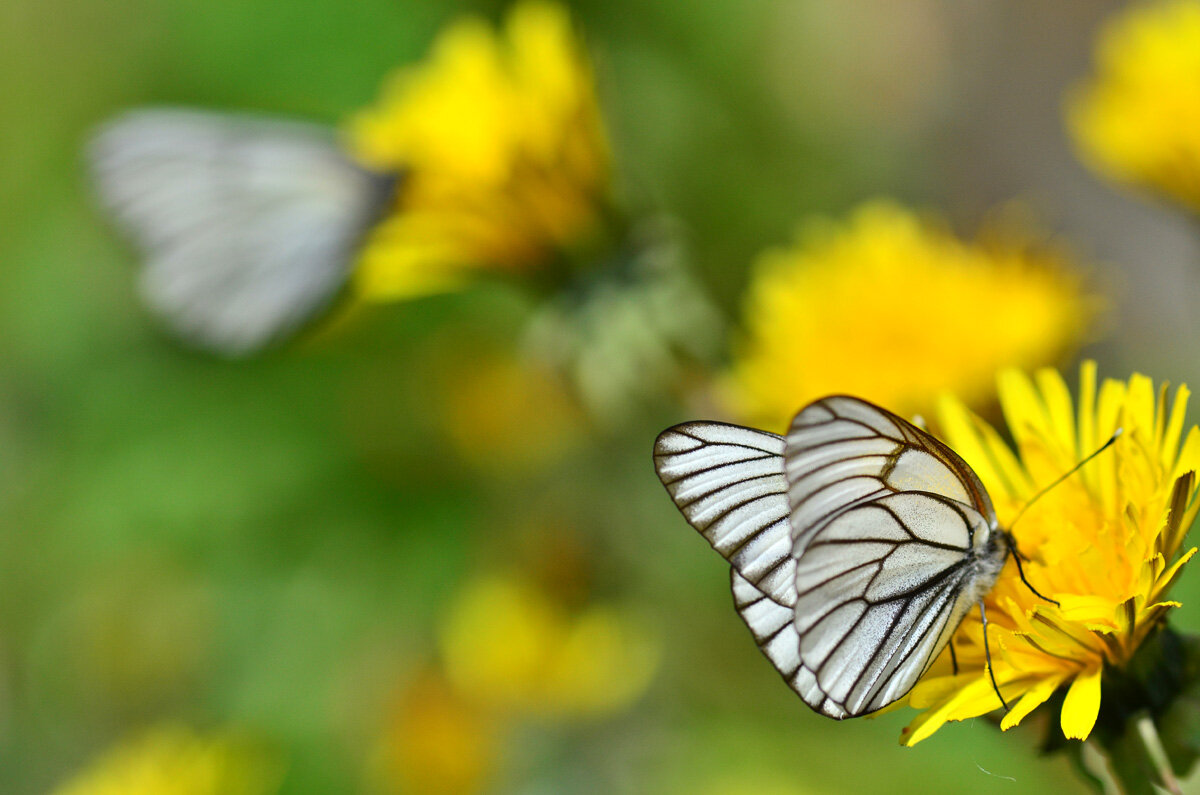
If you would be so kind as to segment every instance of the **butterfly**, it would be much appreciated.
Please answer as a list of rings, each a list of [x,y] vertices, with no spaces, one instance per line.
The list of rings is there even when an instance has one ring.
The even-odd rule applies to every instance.
[[[759,646],[794,691],[815,711],[839,720],[876,711],[904,697],[937,658],[968,611],[988,594],[1012,551],[1019,567],[1013,537],[1000,526],[988,492],[966,462],[949,447],[901,417],[857,397],[830,396],[811,403],[797,414],[785,436],[719,422],[689,422],[667,429],[654,442],[656,472],[683,515],[730,564],[735,605]]]
[[[176,335],[197,346],[230,358],[253,353],[287,336],[330,305],[346,283],[361,238],[383,212],[393,196],[397,177],[367,171],[339,149],[330,130],[312,124],[185,109],[138,109],[105,123],[91,139],[87,153],[93,181],[103,205],[132,239],[144,259],[139,288],[145,303]]]

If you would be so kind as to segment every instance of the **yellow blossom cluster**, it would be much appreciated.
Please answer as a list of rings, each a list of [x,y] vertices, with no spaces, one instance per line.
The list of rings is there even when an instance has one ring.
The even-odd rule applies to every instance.
[[[510,711],[547,715],[580,716],[608,714],[625,707],[643,693],[658,665],[659,649],[651,635],[627,610],[600,602],[572,611],[541,587],[526,578],[497,575],[472,582],[453,603],[441,634],[441,646],[449,680],[479,702]]]
[[[373,300],[390,300],[454,288],[480,271],[527,275],[578,249],[586,249],[602,231],[609,202],[609,154],[588,60],[564,7],[540,0],[526,0],[513,7],[501,32],[478,18],[465,18],[447,28],[438,38],[428,59],[393,75],[376,104],[360,113],[348,126],[349,148],[367,167],[401,174],[397,205],[370,233],[355,275],[361,296]]]
[[[746,423],[776,431],[784,429],[798,406],[828,394],[843,393],[859,395],[905,416],[931,413],[937,394],[951,390],[974,408],[986,408],[992,398],[994,373],[1005,366],[1034,367],[1049,364],[1074,347],[1088,331],[1099,308],[1098,300],[1084,292],[1079,274],[1060,252],[1034,249],[1017,239],[990,244],[962,242],[945,229],[891,202],[877,201],[858,208],[845,223],[825,222],[808,226],[792,246],[769,251],[757,261],[744,303],[743,335],[734,343],[733,362],[724,384],[725,401],[732,414]]]
[[[1195,0],[1157,0],[1132,4],[1105,24],[1096,46],[1094,74],[1068,96],[1067,113],[1068,126],[1080,155],[1095,171],[1115,181],[1162,194],[1200,213],[1200,3]]]
[[[120,744],[104,754],[88,768],[55,791],[55,795],[271,795],[279,790],[283,771],[277,760],[263,748],[230,733],[203,734],[183,725],[165,723]]]

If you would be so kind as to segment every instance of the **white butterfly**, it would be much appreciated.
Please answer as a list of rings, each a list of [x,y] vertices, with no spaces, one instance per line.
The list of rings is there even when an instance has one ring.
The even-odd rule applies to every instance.
[[[654,452],[657,473],[686,519],[731,563],[734,603],[762,650],[801,698],[817,711],[839,720],[879,710],[906,694],[945,647],[967,611],[989,592],[1013,548],[1011,536],[1000,528],[987,491],[970,467],[943,443],[894,414],[857,398],[835,395],[814,402],[797,414],[786,437],[728,424],[691,421],[666,430],[657,439]]]
[[[330,130],[302,123],[182,109],[135,109],[101,127],[90,143],[88,152],[94,180],[103,203],[130,235],[145,259],[139,287],[146,303],[179,337],[224,356],[250,354],[292,332],[328,305],[345,284],[361,236],[378,217],[392,193],[395,179],[363,170],[336,146]]]

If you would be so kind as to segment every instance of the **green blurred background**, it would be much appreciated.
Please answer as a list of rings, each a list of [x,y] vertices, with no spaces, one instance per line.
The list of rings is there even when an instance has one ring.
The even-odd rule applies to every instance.
[[[0,747],[0,792],[46,793],[119,739],[163,719],[250,731],[270,743],[287,763],[283,793],[379,792],[369,758],[397,683],[429,657],[443,605],[469,576],[505,558],[505,537],[532,523],[568,526],[583,539],[598,590],[635,603],[662,642],[662,666],[643,699],[608,719],[523,726],[495,787],[501,792],[1022,792],[1079,790],[1063,760],[1036,758],[1037,725],[1003,735],[982,720],[951,726],[912,751],[896,745],[905,712],[837,725],[810,712],[778,679],[730,608],[726,568],[682,521],[654,478],[648,449],[657,430],[683,418],[667,411],[569,451],[549,471],[496,474],[456,454],[430,410],[443,389],[442,353],[454,345],[505,344],[517,334],[521,309],[486,289],[379,310],[337,335],[316,336],[259,360],[231,364],[183,351],[160,333],[135,300],[134,256],[97,214],[82,174],[79,148],[91,126],[129,105],[164,104],[259,110],[335,123],[371,100],[389,69],[419,58],[442,24],[469,9],[496,17],[502,3],[303,0],[6,0],[0,7]],[[1112,377],[1137,369],[1170,382],[1200,381],[1192,305],[1200,259],[1195,231],[1183,217],[1102,186],[1073,160],[1061,131],[1061,90],[1085,72],[1094,28],[1113,3],[812,1],[584,0],[570,4],[595,56],[624,190],[638,202],[682,217],[702,279],[731,315],[755,252],[788,239],[796,222],[812,212],[836,213],[877,194],[945,212],[967,234],[996,203],[1021,196],[1116,290],[1115,336],[1088,349]],[[1200,581],[1193,572],[1179,588],[1181,627],[1200,628]]]

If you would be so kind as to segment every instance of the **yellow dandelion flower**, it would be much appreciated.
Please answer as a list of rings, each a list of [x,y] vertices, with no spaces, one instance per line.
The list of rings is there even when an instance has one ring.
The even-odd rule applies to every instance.
[[[1111,437],[1117,427],[1124,430],[1113,446],[1036,502],[1013,528],[1029,582],[1058,605],[1040,599],[1022,582],[1010,561],[986,600],[992,666],[1002,694],[1012,706],[1000,725],[1008,730],[1058,691],[1065,692],[1060,721],[1065,737],[1087,739],[1099,715],[1106,670],[1120,670],[1178,603],[1168,600],[1167,592],[1196,548],[1184,550],[1182,541],[1198,510],[1196,471],[1200,466],[1200,428],[1183,429],[1188,390],[1181,385],[1170,402],[1165,384],[1157,389],[1146,376],[1135,375],[1126,382],[1107,380],[1098,387],[1095,363],[1083,364],[1078,402],[1074,405],[1062,377],[1047,368],[1031,379],[1017,370],[1006,370],[999,379],[1000,402],[1016,447],[1012,450],[992,427],[971,413],[959,399],[945,398],[938,409],[945,440],[972,466],[990,492],[1001,524],[1007,526],[1042,486],[1052,482]],[[908,704],[924,711],[907,727],[901,742],[912,746],[947,722],[986,714],[1000,706],[986,669],[981,620],[977,615],[966,618],[953,639],[959,673],[955,674],[947,651],[910,694]]]
[[[1067,97],[1067,126],[1084,161],[1095,171],[1115,181],[1160,192],[1200,212],[1200,3],[1195,0],[1165,0],[1157,2],[1133,4],[1108,22],[1100,34],[1095,53],[1095,65],[1093,77]]]
[[[607,714],[626,707],[645,691],[658,665],[659,649],[653,638],[629,612],[611,604],[590,604],[572,611],[535,584],[520,577],[491,576],[472,583],[458,596],[442,629],[441,646],[448,678],[460,691],[479,702],[510,711],[555,716],[593,716]]]
[[[949,389],[975,408],[985,408],[992,398],[994,373],[1003,366],[1036,367],[1050,363],[1079,344],[1097,313],[1098,300],[1083,293],[1080,279],[1060,252],[1034,250],[1018,241],[999,245],[969,244],[893,203],[879,201],[861,206],[845,224],[810,225],[794,246],[765,253],[756,265],[745,303],[743,336],[734,345],[733,364],[724,382],[723,397],[729,409],[748,424],[773,430],[785,428],[796,406],[830,393],[858,394],[906,416],[931,412],[937,395]]]
[[[88,769],[55,791],[56,795],[267,795],[278,791],[281,783],[281,769],[276,759],[264,749],[231,734],[202,734],[182,725],[162,725],[120,745],[105,754]]]
[[[447,29],[438,39],[427,62],[402,70],[389,81],[376,105],[358,115],[349,126],[350,148],[365,165],[382,172],[400,172],[403,178],[395,210],[370,232],[355,275],[362,296],[369,299],[388,300],[453,288],[481,269],[524,274],[546,266],[558,256],[590,246],[603,227],[609,188],[609,154],[588,60],[563,7],[540,0],[527,0],[512,8],[502,33],[476,18],[465,19]]]

